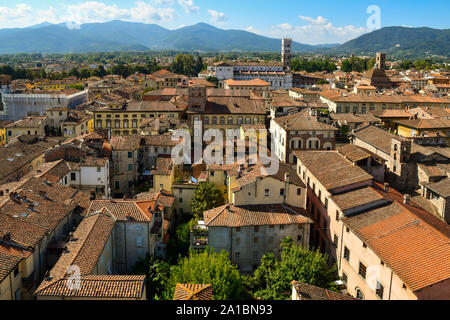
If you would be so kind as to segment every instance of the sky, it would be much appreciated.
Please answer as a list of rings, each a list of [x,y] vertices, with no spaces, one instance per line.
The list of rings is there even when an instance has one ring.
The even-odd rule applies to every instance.
[[[382,27],[390,26],[427,27],[445,29],[450,28],[450,0],[419,1],[415,0],[356,0],[352,1],[306,0],[226,0],[222,1],[206,0],[97,0],[90,1],[76,0],[0,0],[0,28],[22,28],[45,22],[58,23],[69,21],[78,24],[116,20],[158,24],[171,30],[201,22],[208,23],[223,29],[240,29],[275,38],[287,36],[299,42],[309,44],[342,43]]]

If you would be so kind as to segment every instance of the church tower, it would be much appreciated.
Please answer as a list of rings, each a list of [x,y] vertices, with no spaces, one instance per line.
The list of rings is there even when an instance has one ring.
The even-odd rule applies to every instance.
[[[291,53],[292,47],[292,39],[288,38],[283,38],[282,41],[282,53],[281,51],[283,70],[286,71],[291,71],[291,63],[292,57]]]
[[[376,61],[375,68],[380,70],[385,71],[386,69],[386,55],[385,53],[377,52],[376,55]]]

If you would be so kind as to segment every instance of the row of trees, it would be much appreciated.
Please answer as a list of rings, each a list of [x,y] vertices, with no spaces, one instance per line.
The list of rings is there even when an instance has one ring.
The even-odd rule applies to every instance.
[[[188,255],[179,259],[177,264],[172,266],[168,263],[153,257],[148,256],[137,263],[133,270],[133,274],[145,274],[147,278],[147,291],[149,299],[160,300],[172,300],[177,283],[211,284],[213,288],[213,300],[239,300],[257,298],[265,300],[289,300],[291,291],[291,281],[295,280],[331,290],[338,291],[334,283],[336,267],[329,268],[327,262],[328,257],[317,251],[310,251],[294,245],[291,238],[286,238],[281,245],[281,255],[279,260],[271,253],[264,255],[259,266],[253,276],[242,276],[235,265],[231,263],[228,253],[222,250],[220,253],[208,248],[201,252],[190,250]]]
[[[178,54],[175,58],[170,67],[171,71],[177,74],[182,74],[188,76],[196,76],[203,70],[207,68],[203,61],[202,57],[199,56],[195,57],[189,54]]]
[[[362,72],[368,70],[374,67],[376,60],[376,58],[361,58],[353,56],[348,59],[342,61],[342,63],[341,70],[345,72],[353,72],[351,71]]]
[[[430,70],[441,69],[450,70],[450,65],[446,65],[434,62],[432,59],[423,59],[419,60],[404,60],[398,63],[397,68],[401,70],[406,70],[414,68],[414,69],[419,70]]]
[[[315,59],[311,60],[295,58],[292,62],[292,70],[295,71],[301,71],[314,72],[323,71],[332,72],[336,70],[337,69],[336,64],[327,59]]]

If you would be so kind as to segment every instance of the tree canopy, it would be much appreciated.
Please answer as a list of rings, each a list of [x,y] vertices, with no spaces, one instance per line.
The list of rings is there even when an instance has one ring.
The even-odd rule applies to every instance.
[[[221,206],[225,204],[225,200],[221,191],[217,187],[217,186],[212,183],[201,183],[194,193],[194,194],[189,204],[192,208],[192,211],[195,216],[199,218],[203,216],[203,212]]]
[[[237,268],[233,265],[229,259],[229,255],[224,250],[220,253],[215,252],[212,248],[207,248],[202,252],[190,251],[188,256],[179,261],[179,264],[171,268],[171,275],[168,284],[165,298],[170,299],[172,298],[177,283],[211,284],[213,289],[213,300],[237,300],[242,299],[244,293],[241,281],[241,277]]]
[[[335,275],[336,269],[335,265],[330,269],[327,263],[328,255],[324,255],[317,251],[311,251],[298,246],[294,245],[292,239],[288,237],[281,243],[281,252],[279,261],[272,253],[267,253],[262,257],[260,265],[255,272],[254,277],[246,277],[246,284],[256,297],[260,297],[265,300],[280,300],[289,299],[291,291],[291,282],[294,280],[320,287],[328,289],[335,290],[337,286],[333,283],[336,279]]]

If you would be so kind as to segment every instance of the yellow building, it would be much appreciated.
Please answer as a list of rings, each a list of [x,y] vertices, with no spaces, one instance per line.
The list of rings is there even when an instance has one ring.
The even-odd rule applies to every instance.
[[[185,111],[185,108],[180,108],[174,103],[167,101],[133,101],[126,105],[114,107],[113,106],[93,111],[94,117],[94,129],[111,129],[112,135],[125,135],[138,134],[141,124],[143,119],[155,119],[163,116],[168,119],[180,120],[181,116],[181,113]]]
[[[78,112],[72,111],[74,112],[70,112],[68,118],[62,122],[61,127],[61,132],[63,136],[68,138],[72,138],[92,132],[89,128],[89,122],[93,123],[93,117],[82,112]]]
[[[36,136],[39,138],[45,138],[45,127],[47,123],[47,117],[37,116],[33,116],[31,117],[27,117],[5,126],[6,132],[6,142],[8,143],[16,137],[22,135],[29,135]]]
[[[8,125],[12,123],[12,121],[0,121],[0,145],[5,145],[6,143],[6,130],[5,126]]]
[[[413,120],[402,120],[396,121],[398,135],[406,138],[417,137],[428,134],[433,133],[441,133],[443,137],[446,137],[446,144],[449,145],[450,143],[450,119],[415,119]]]
[[[74,79],[54,80],[44,79],[46,80],[39,81],[32,83],[27,84],[27,89],[34,89],[38,88],[44,90],[51,91],[55,91],[53,90],[59,91],[64,90],[76,85],[76,86],[80,86],[84,87],[84,82],[81,80]]]
[[[169,157],[157,157],[155,169],[150,172],[151,177],[153,177],[153,186],[149,191],[156,191],[165,190],[172,191],[172,185],[174,181],[175,171],[174,165],[172,159]]]

